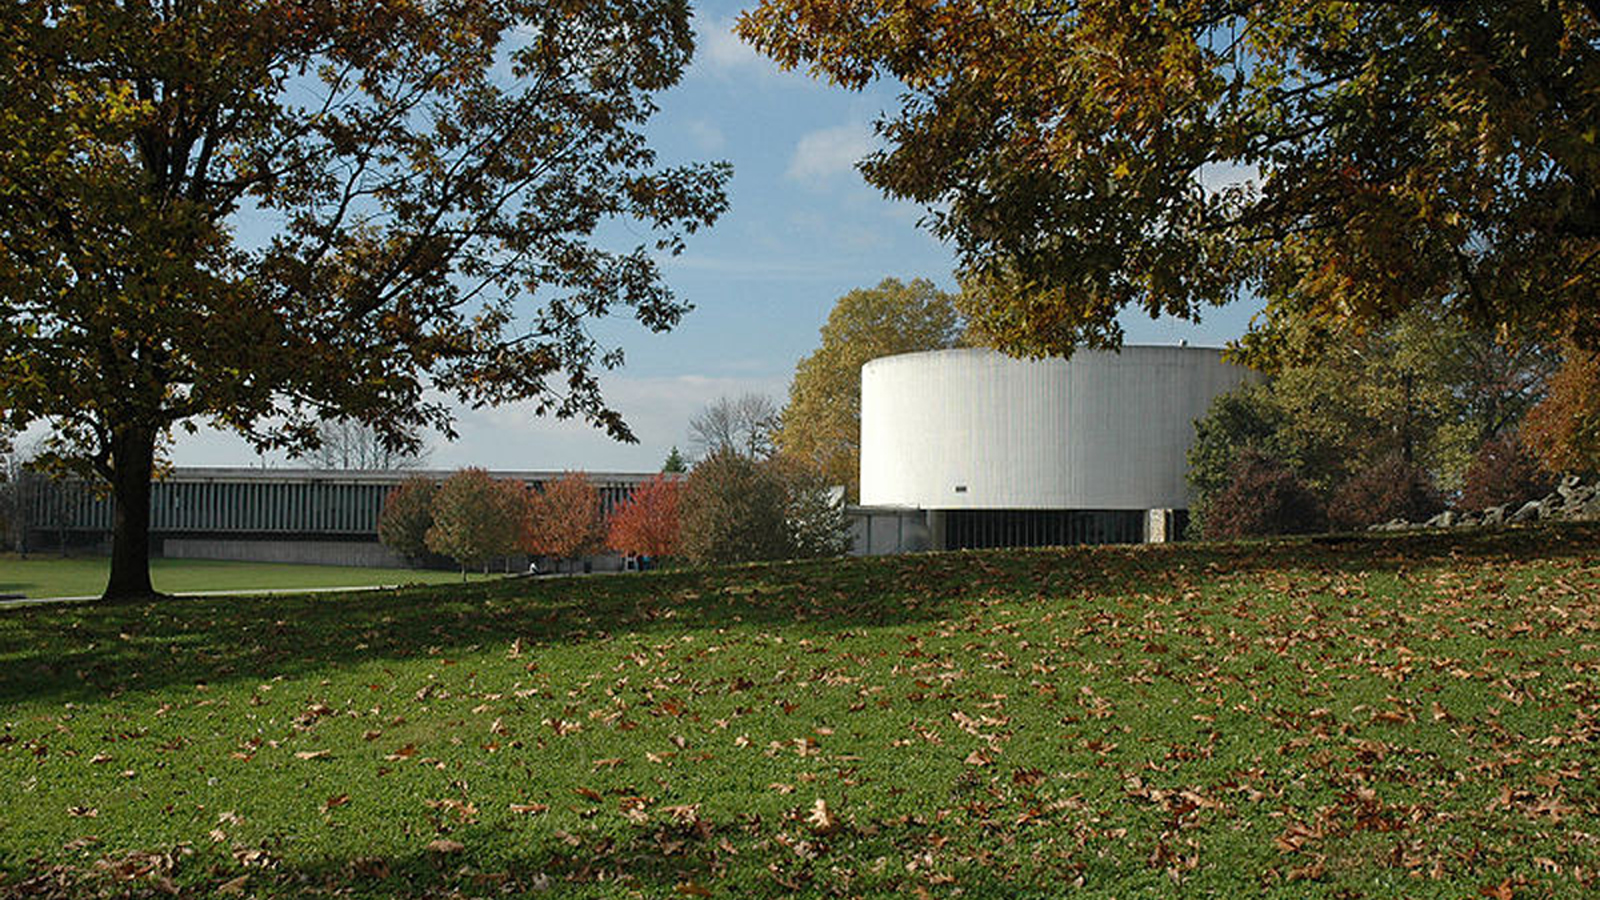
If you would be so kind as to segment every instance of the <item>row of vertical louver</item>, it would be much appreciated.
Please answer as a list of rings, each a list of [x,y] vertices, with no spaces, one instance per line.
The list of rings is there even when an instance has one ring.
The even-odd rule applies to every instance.
[[[180,474],[152,484],[151,525],[152,532],[196,534],[281,534],[347,536],[374,536],[385,496],[405,474],[341,478],[336,474],[312,478],[290,473],[280,477],[251,473],[231,478]],[[34,478],[23,493],[28,522],[34,528],[85,532],[110,531],[114,507],[109,497],[82,482],[54,482]],[[595,481],[605,512],[622,502],[646,475],[624,475]],[[533,486],[541,487],[544,479],[523,479]],[[450,473],[431,473],[442,479]]]

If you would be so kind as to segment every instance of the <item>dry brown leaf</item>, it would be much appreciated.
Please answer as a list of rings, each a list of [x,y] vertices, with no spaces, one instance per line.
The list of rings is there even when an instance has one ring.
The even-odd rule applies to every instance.
[[[822,835],[828,835],[837,832],[840,828],[840,823],[837,817],[828,807],[824,799],[818,798],[814,804],[807,818],[807,822],[815,833]]]
[[[443,838],[439,838],[432,841],[427,845],[427,849],[432,852],[442,854],[452,854],[461,852],[465,849],[464,845],[457,841]]]

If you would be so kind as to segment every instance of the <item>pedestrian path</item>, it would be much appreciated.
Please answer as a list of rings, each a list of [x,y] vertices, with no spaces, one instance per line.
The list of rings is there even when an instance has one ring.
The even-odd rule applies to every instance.
[[[254,596],[282,594],[333,593],[367,591],[392,590],[399,588],[399,584],[384,585],[365,585],[342,587],[267,588],[205,591],[188,591],[172,593],[168,596],[181,597],[244,596]],[[25,598],[0,600],[0,609],[40,605],[90,602],[100,600],[100,595],[39,598]]]

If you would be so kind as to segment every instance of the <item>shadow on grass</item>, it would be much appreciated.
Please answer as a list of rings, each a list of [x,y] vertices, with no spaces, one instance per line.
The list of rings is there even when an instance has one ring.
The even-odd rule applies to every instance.
[[[1492,565],[1530,559],[1591,558],[1600,546],[1600,523],[1586,523],[1531,529],[1368,536],[1215,544],[982,551],[831,560],[586,578],[527,579],[346,594],[171,599],[142,605],[37,607],[0,611],[0,701],[89,699],[122,689],[152,690],[172,685],[306,674],[326,667],[391,659],[520,639],[529,650],[622,634],[736,627],[836,630],[914,624],[959,614],[957,607],[992,597],[1095,596],[1179,590],[1217,575],[1245,576],[1295,569],[1348,574],[1407,570],[1430,565]]]
[[[10,882],[0,883],[0,897],[137,897],[249,895],[280,896],[316,895],[398,898],[458,896],[709,896],[726,893],[728,883],[736,883],[741,897],[782,896],[839,885],[837,864],[896,855],[925,841],[933,831],[925,822],[873,823],[866,834],[849,827],[823,836],[793,822],[763,822],[751,815],[718,825],[703,820],[686,822],[660,817],[663,821],[610,833],[542,832],[532,838],[508,829],[471,825],[431,842],[419,836],[417,851],[346,858],[323,857],[296,864],[276,857],[270,849],[212,847],[106,854],[91,863],[19,868]],[[872,892],[900,896],[915,879],[890,870]],[[773,845],[771,835],[786,829],[797,836]]]

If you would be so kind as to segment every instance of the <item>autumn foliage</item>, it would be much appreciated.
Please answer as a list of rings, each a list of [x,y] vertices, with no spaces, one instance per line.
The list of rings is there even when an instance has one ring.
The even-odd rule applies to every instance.
[[[1396,453],[1364,468],[1348,479],[1335,490],[1328,506],[1328,519],[1337,529],[1354,530],[1394,519],[1422,522],[1445,508],[1444,499],[1422,467]]]
[[[544,485],[542,489],[530,492],[528,500],[528,528],[524,547],[532,553],[561,560],[572,559],[599,548],[604,538],[604,528],[598,492],[584,473],[567,471],[561,478]]]
[[[432,504],[439,486],[431,479],[418,476],[406,480],[389,491],[385,499],[378,522],[378,536],[382,544],[407,557],[417,558],[428,552],[427,535],[433,524]]]
[[[1565,361],[1551,382],[1547,397],[1527,415],[1525,435],[1529,448],[1538,456],[1547,470],[1554,472],[1589,473],[1600,472],[1600,352],[1569,348]]]
[[[1475,511],[1502,504],[1518,504],[1545,496],[1555,488],[1555,479],[1541,467],[1515,433],[1484,443],[1467,468],[1458,508],[1465,511]]]
[[[1318,532],[1325,526],[1325,515],[1320,502],[1287,465],[1272,457],[1247,448],[1233,461],[1231,482],[1213,498],[1207,508],[1204,533],[1207,538],[1218,539]]]
[[[434,524],[427,532],[426,543],[429,550],[456,559],[463,569],[486,564],[489,560],[517,553],[525,542],[527,488],[519,482],[493,479],[484,469],[468,468],[455,473],[439,487],[432,504]]]
[[[635,488],[627,500],[613,511],[608,521],[607,543],[612,549],[625,554],[653,557],[669,557],[677,554],[679,541],[679,503],[682,487],[680,479],[658,474]]]

